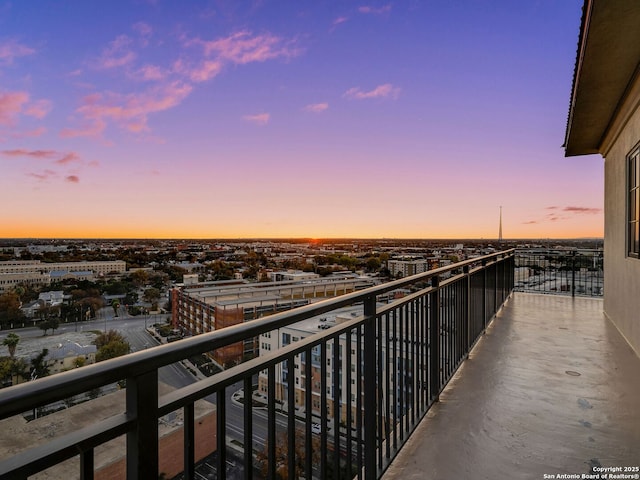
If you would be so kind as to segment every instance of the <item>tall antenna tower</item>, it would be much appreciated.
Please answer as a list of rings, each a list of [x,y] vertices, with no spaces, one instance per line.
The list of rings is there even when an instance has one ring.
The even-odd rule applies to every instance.
[[[502,206],[500,206],[499,228],[499,232],[498,241],[501,243],[503,240],[502,227]]]

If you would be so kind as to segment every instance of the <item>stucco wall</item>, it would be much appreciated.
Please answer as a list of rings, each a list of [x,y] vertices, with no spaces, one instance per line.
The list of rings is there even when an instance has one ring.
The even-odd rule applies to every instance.
[[[640,110],[637,108],[606,156],[605,163],[605,218],[604,275],[605,283],[604,306],[606,317],[610,318],[640,357],[640,259],[626,257],[626,191],[627,187],[626,174],[626,158],[634,146],[640,142]],[[638,102],[635,98],[628,101]]]

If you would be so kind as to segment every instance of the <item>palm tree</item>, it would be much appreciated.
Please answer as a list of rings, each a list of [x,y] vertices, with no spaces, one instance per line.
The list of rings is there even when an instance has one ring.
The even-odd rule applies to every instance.
[[[3,341],[3,345],[7,346],[9,351],[10,357],[13,358],[18,344],[20,340],[20,338],[17,334],[13,333],[9,333],[5,339]]]

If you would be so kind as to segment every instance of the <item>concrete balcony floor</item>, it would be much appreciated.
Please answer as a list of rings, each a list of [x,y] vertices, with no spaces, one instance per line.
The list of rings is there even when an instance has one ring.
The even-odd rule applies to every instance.
[[[594,467],[640,466],[640,360],[615,327],[603,314],[603,302],[599,299],[517,293],[512,296],[451,382],[384,475],[383,479],[462,479],[543,479],[547,475],[591,473]]]

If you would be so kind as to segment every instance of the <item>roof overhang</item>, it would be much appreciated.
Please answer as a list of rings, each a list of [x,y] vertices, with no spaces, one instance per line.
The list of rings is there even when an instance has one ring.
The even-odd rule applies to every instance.
[[[637,74],[640,58],[640,3],[636,0],[585,0],[576,61],[571,99],[564,146],[566,156],[602,153],[603,140],[610,128]]]

